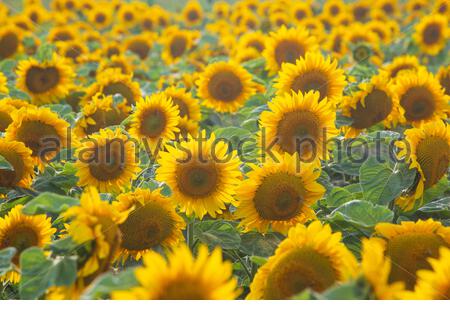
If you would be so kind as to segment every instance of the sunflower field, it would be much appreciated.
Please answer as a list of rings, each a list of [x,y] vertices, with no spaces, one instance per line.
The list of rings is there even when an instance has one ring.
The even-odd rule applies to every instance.
[[[0,299],[137,300],[347,300],[441,300],[450,298],[450,185],[448,177],[450,158],[450,26],[450,2],[446,0],[260,0],[219,1],[4,0],[0,4]]]

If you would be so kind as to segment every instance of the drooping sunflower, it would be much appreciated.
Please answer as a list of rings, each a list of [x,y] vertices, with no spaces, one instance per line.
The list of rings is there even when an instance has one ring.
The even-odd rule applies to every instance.
[[[208,140],[204,131],[195,138],[189,136],[187,140],[179,143],[176,147],[166,146],[167,151],[160,152],[158,162],[160,166],[156,171],[156,179],[167,183],[171,190],[174,202],[189,216],[194,214],[201,220],[206,213],[214,217],[222,211],[227,203],[235,203],[234,196],[241,177],[239,168],[240,162],[236,151],[228,152],[228,145],[220,140],[216,141],[213,133]]]
[[[189,26],[195,26],[201,23],[202,22],[204,13],[201,4],[196,0],[189,0],[186,4],[182,12],[182,15],[184,23]]]
[[[311,37],[306,29],[302,28],[293,28],[287,29],[284,25],[275,32],[271,32],[266,41],[265,47],[263,54],[266,60],[266,67],[272,75],[279,71],[283,63],[295,63],[295,61],[307,53],[305,52],[317,50],[317,43],[314,37]]]
[[[437,14],[433,14],[424,16],[416,26],[415,31],[413,37],[422,52],[429,55],[436,55],[444,48],[449,37],[449,33],[448,20],[446,16]]]
[[[399,157],[407,157],[406,161],[410,161],[410,168],[418,170],[416,183],[408,193],[397,200],[397,204],[405,210],[411,210],[417,202],[421,203],[424,191],[439,182],[447,172],[450,161],[450,126],[439,119],[438,121],[433,122],[429,122],[418,128],[409,129],[405,131],[405,141],[400,141],[398,145],[400,149]]]
[[[125,51],[129,51],[133,53],[139,57],[139,59],[144,60],[147,58],[153,45],[153,43],[156,37],[153,33],[149,32],[145,32],[140,34],[131,36],[126,39],[125,44]]]
[[[23,143],[16,141],[9,141],[3,138],[0,138],[0,155],[9,162],[12,168],[8,169],[4,168],[0,170],[0,187],[9,188],[16,186],[24,188],[28,188],[31,184],[34,174],[33,166],[32,151],[26,147]]]
[[[345,97],[340,106],[343,115],[353,120],[350,125],[343,128],[346,138],[355,138],[361,132],[380,122],[387,128],[395,127],[399,122],[403,122],[403,115],[399,106],[398,97],[393,89],[393,85],[389,80],[386,75],[374,75],[369,82],[359,84],[359,91],[353,92],[351,97]]]
[[[161,56],[165,63],[170,65],[175,63],[187,52],[191,49],[195,37],[194,33],[188,30],[181,30],[177,28],[172,28],[171,30],[164,32],[161,38],[161,41],[164,47],[163,51]]]
[[[40,104],[53,103],[58,102],[69,94],[69,90],[72,85],[75,74],[70,64],[66,59],[61,57],[54,53],[51,60],[40,62],[32,58],[20,61],[17,68],[17,80],[16,84],[18,88],[27,93],[35,103]]]
[[[198,100],[192,97],[192,94],[184,88],[177,88],[172,86],[165,89],[163,93],[172,99],[173,103],[176,105],[179,110],[179,115],[181,118],[185,117],[190,120],[197,122],[201,120],[200,106]]]
[[[406,72],[399,75],[396,80],[395,90],[399,98],[400,107],[404,110],[405,119],[414,126],[418,126],[426,122],[447,118],[445,113],[448,109],[448,96],[445,95],[439,81],[430,73],[422,69],[417,72]]]
[[[260,135],[260,145],[269,146],[274,144],[273,149],[281,153],[287,152],[291,154],[296,152],[300,154],[301,161],[327,158],[327,150],[326,141],[337,135],[338,131],[335,127],[335,109],[333,105],[325,99],[319,101],[320,95],[318,91],[311,91],[305,94],[296,93],[280,95],[274,98],[268,105],[270,110],[265,111],[261,114],[260,123],[261,130]]]
[[[113,103],[113,96],[105,96],[98,92],[87,104],[83,105],[81,112],[81,117],[77,120],[74,131],[77,136],[82,137],[98,132],[99,130],[110,126],[119,125],[122,121],[126,119],[130,112],[130,108],[121,104],[116,107]]]
[[[101,192],[108,192],[117,193],[129,187],[132,180],[139,169],[138,160],[135,154],[135,143],[118,129],[114,131],[107,129],[102,129],[97,133],[93,134],[88,138],[81,141],[81,145],[77,150],[77,160],[75,165],[78,170],[77,175],[79,178],[78,184],[81,186],[94,186]]]
[[[9,90],[7,86],[8,82],[6,77],[1,71],[0,74],[0,94],[8,94],[9,92]]]
[[[67,234],[79,245],[90,245],[91,250],[89,258],[83,263],[78,272],[79,277],[86,277],[95,275],[106,271],[112,262],[120,247],[121,240],[121,233],[118,225],[125,221],[128,215],[128,211],[119,211],[112,205],[105,201],[102,201],[96,189],[92,187],[87,187],[81,196],[79,206],[73,206],[63,213],[63,217],[68,220],[67,227]]]
[[[392,62],[382,68],[387,73],[390,78],[395,80],[401,73],[409,71],[417,72],[421,69],[425,69],[425,67],[420,64],[418,59],[416,56],[408,55],[402,55],[394,58]]]
[[[264,233],[268,231],[269,227],[276,232],[286,233],[292,227],[299,223],[304,223],[315,218],[315,214],[311,206],[322,197],[325,191],[324,187],[317,182],[320,172],[320,167],[317,162],[307,163],[301,163],[297,154],[291,155],[274,153],[275,159],[269,157],[262,166],[250,164],[251,171],[247,174],[248,178],[241,183],[237,191],[237,197],[239,204],[235,216],[241,220],[241,224],[247,232],[255,229],[259,232]]]
[[[439,251],[439,258],[429,258],[428,261],[432,269],[433,270],[419,270],[417,273],[417,279],[414,291],[408,298],[410,299],[431,300],[450,300],[450,249],[443,247],[441,247]]]
[[[179,121],[179,110],[170,97],[169,97],[163,93],[156,93],[152,95],[142,98],[136,103],[136,110],[132,116],[130,134],[137,139],[145,139],[153,150],[155,148],[162,148],[166,142],[175,139],[175,135],[179,130],[177,126]]]
[[[154,248],[159,247],[167,249],[176,246],[179,242],[184,240],[181,230],[185,228],[185,223],[181,216],[177,214],[170,199],[161,195],[160,190],[137,189],[132,192],[119,195],[114,205],[118,211],[129,211],[129,215],[125,221],[119,225],[122,236],[121,252],[119,254],[119,259],[124,261],[130,256],[139,261],[143,255]]]
[[[20,52],[22,46],[21,44],[23,33],[19,28],[13,25],[3,25],[0,31],[0,60],[1,60],[13,57],[16,53]]]
[[[51,221],[45,214],[29,216],[22,213],[23,205],[16,205],[8,214],[0,219],[0,250],[10,247],[14,247],[17,251],[11,262],[16,266],[19,267],[19,258],[21,253],[26,249],[33,247],[38,247],[42,248],[51,242],[51,238],[56,231],[56,229],[52,228]],[[18,283],[20,279],[20,275],[17,271],[13,270],[0,277],[0,281],[8,280],[13,283]]]
[[[450,96],[450,65],[446,65],[448,66],[442,66],[439,70],[437,75],[437,79],[438,79],[446,95]]]
[[[137,269],[135,273],[140,286],[132,288],[126,291],[116,291],[111,294],[113,299],[189,300],[231,300],[236,299],[240,292],[237,288],[237,281],[232,275],[232,263],[222,260],[222,253],[220,247],[216,248],[210,255],[206,246],[200,246],[196,259],[186,245],[182,245],[168,254],[167,259],[155,252],[149,252],[144,257],[144,266]]]
[[[341,100],[346,83],[344,73],[342,69],[338,68],[337,61],[329,57],[325,58],[319,53],[312,53],[308,52],[305,56],[297,60],[295,64],[288,63],[283,65],[279,74],[279,77],[274,87],[278,89],[277,94],[279,95],[293,91],[305,94],[310,91],[318,91],[320,95],[320,100],[327,98],[330,102],[335,103]]]
[[[12,121],[6,130],[6,139],[10,141],[18,141],[24,143],[27,148],[31,149],[33,158],[41,165],[45,162],[49,161],[56,156],[61,149],[67,146],[69,125],[66,121],[58,117],[58,115],[47,108],[25,107],[14,111],[11,115]]]
[[[271,300],[288,299],[306,289],[311,289],[318,292],[322,292],[334,284],[348,280],[356,275],[357,267],[357,260],[341,241],[342,236],[340,232],[334,234],[329,225],[322,225],[320,221],[315,221],[307,227],[301,224],[291,228],[287,238],[280,243],[275,253],[257,272],[250,286],[250,292],[246,299],[260,299]]]
[[[255,87],[250,73],[237,63],[232,61],[226,62],[222,61],[208,65],[199,78],[196,83],[198,87],[198,96],[203,99],[205,106],[212,108],[220,112],[235,112],[244,105],[244,104],[255,92]]]
[[[375,296],[379,299],[398,299],[407,291],[413,290],[416,282],[416,271],[423,269],[431,270],[431,266],[428,261],[428,258],[437,258],[441,247],[450,247],[450,228],[442,226],[441,222],[431,220],[420,220],[416,222],[401,222],[400,224],[380,223],[375,228],[375,237],[363,240],[362,261],[362,271],[364,276],[372,286]]]

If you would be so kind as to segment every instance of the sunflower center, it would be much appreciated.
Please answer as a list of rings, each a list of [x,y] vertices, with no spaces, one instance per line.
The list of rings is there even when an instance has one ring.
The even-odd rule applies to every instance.
[[[166,126],[166,118],[165,113],[158,109],[153,109],[145,112],[142,117],[142,121],[140,130],[142,134],[148,137],[153,138],[159,137],[164,130]]]
[[[104,86],[102,93],[105,95],[112,95],[119,94],[124,98],[125,98],[128,104],[134,104],[135,102],[134,96],[132,90],[125,84],[121,82],[114,82]]]
[[[100,181],[108,181],[113,180],[121,176],[121,175],[125,169],[126,164],[125,153],[125,147],[122,141],[115,140],[115,141],[112,140],[108,142],[107,141],[106,145],[99,147],[89,160],[89,171],[93,177]]]
[[[95,124],[89,124],[85,129],[85,133],[89,135],[90,134],[97,132],[101,129],[109,126],[118,125],[127,117],[126,113],[121,111],[116,108],[112,108],[109,110],[103,110],[99,109],[93,114],[88,117],[92,118],[95,122]]]
[[[24,172],[24,163],[21,157],[15,152],[8,150],[2,152],[1,155],[10,163],[13,168],[13,170],[4,169],[0,169],[0,187],[10,187],[14,186],[22,179]]]
[[[182,118],[186,116],[189,118],[190,114],[189,113],[189,108],[185,101],[179,98],[175,97],[171,97],[173,101],[174,104],[178,106],[179,112],[179,116]]]
[[[35,246],[39,245],[39,237],[35,230],[24,224],[22,224],[15,227],[9,232],[5,236],[2,243],[0,245],[1,248],[13,247],[17,249],[17,252],[13,259],[13,262],[18,265],[19,261],[20,253],[26,249]]]
[[[119,55],[120,54],[120,50],[118,48],[114,47],[111,47],[107,49],[107,57],[110,58],[115,55]]]
[[[298,215],[303,203],[305,191],[302,179],[294,175],[283,172],[274,173],[265,177],[256,191],[253,201],[256,210],[262,219],[281,221],[288,220]]]
[[[183,36],[175,36],[172,40],[170,44],[170,48],[171,56],[175,58],[179,57],[185,52],[187,45],[187,41],[185,37]]]
[[[330,12],[332,16],[336,16],[338,13],[339,15],[340,9],[338,6],[334,5],[333,4],[330,8]]]
[[[298,151],[301,155],[315,150],[317,146],[313,142],[317,141],[320,136],[319,118],[314,113],[307,111],[299,110],[301,111],[294,111],[286,113],[279,123],[277,130],[278,144],[282,150],[291,154]]]
[[[248,42],[248,46],[253,48],[257,50],[258,52],[262,52],[264,49],[264,44],[259,41],[255,40]]]
[[[395,78],[398,74],[400,72],[406,70],[414,70],[415,68],[415,66],[411,64],[403,64],[398,66],[393,69],[392,68],[391,74],[391,78]]]
[[[355,109],[351,109],[350,113],[353,120],[352,127],[359,129],[365,129],[370,127],[385,119],[390,113],[392,109],[392,102],[389,96],[383,91],[378,89],[374,89],[371,93],[367,94],[365,98],[364,97],[365,107],[361,104],[361,101],[358,102]]]
[[[439,24],[435,24],[433,23],[426,26],[423,31],[423,40],[425,44],[430,45],[434,44],[440,40],[441,36],[441,28]]]
[[[143,250],[151,248],[161,244],[166,239],[170,236],[174,228],[174,222],[170,217],[169,212],[157,203],[155,202],[149,202],[144,205],[139,207],[132,212],[124,223],[119,226],[123,236],[123,247],[128,250]]]
[[[424,184],[426,189],[436,184],[446,173],[450,162],[450,147],[445,139],[433,136],[429,136],[421,140],[417,146],[417,160],[421,167],[424,175],[425,180]]]
[[[214,99],[222,101],[229,102],[233,101],[240,96],[243,90],[243,86],[240,79],[237,75],[230,71],[222,71],[213,75],[210,80],[208,84],[208,90]]]
[[[336,35],[333,40],[333,44],[332,49],[334,52],[339,53],[342,51],[342,36],[338,35]]]
[[[196,21],[200,18],[199,13],[195,10],[190,10],[187,15],[189,21]]]
[[[283,63],[295,63],[295,61],[304,55],[305,51],[304,47],[296,41],[290,40],[283,40],[276,46],[275,51],[275,59],[279,66]]]
[[[394,12],[394,8],[392,4],[388,3],[387,3],[382,6],[382,10],[387,14],[390,15]]]
[[[58,85],[60,78],[59,70],[55,67],[40,68],[42,67],[32,66],[28,71],[26,75],[26,80],[25,78],[27,88],[32,92],[37,94],[46,92]]]
[[[431,257],[436,258],[439,256],[439,248],[442,246],[447,246],[444,240],[436,234],[403,234],[389,240],[387,247],[386,254],[390,257],[392,262],[391,267],[391,272],[389,278],[390,282],[402,281],[406,284],[406,288],[409,290],[413,289],[416,281],[416,271],[423,269],[432,269],[427,259]]]
[[[264,298],[270,300],[288,299],[294,295],[300,293],[305,289],[310,288],[317,292],[321,292],[334,284],[337,279],[335,271],[329,259],[312,248],[308,247],[304,247],[296,249],[291,252],[285,254],[276,264],[270,272],[267,279],[266,286],[264,294]]]
[[[102,13],[98,13],[97,15],[96,13],[95,20],[96,22],[101,24],[105,22],[106,20],[106,18],[104,14]]]
[[[73,36],[68,32],[64,31],[60,31],[55,35],[54,40],[55,41],[66,41],[73,40]]]
[[[413,87],[406,91],[401,98],[400,102],[401,106],[405,109],[405,117],[408,121],[423,120],[428,119],[434,113],[435,105],[433,94],[425,87],[421,86]]]
[[[0,40],[0,58],[3,59],[7,58],[11,56],[16,53],[17,50],[19,45],[19,40],[18,36],[14,33],[13,32],[9,32],[4,35],[3,36]]]
[[[314,90],[319,92],[321,100],[327,96],[328,88],[328,79],[326,75],[321,72],[317,70],[312,70],[308,72],[297,76],[293,81],[290,88],[296,92],[301,91],[302,93],[306,93]]]
[[[150,50],[150,46],[144,41],[140,40],[134,40],[128,45],[127,49],[139,56],[139,58],[143,60],[144,59],[147,57]]]
[[[10,116],[7,112],[0,112],[0,131],[3,132],[4,132],[9,125],[12,121],[11,117]]]
[[[214,163],[210,161],[205,162],[195,161],[191,161],[188,163],[183,163],[178,165],[177,170],[177,185],[181,192],[189,196],[198,198],[205,197],[209,195],[216,190],[219,180],[219,176]]]
[[[445,76],[440,78],[440,80],[439,80],[441,85],[444,89],[445,94],[450,95],[450,73]]]
[[[53,147],[57,146],[61,143],[56,143],[52,140],[56,139],[60,142],[61,139],[54,127],[45,123],[38,121],[27,121],[23,122],[17,132],[17,140],[23,142],[28,148],[32,150],[32,156],[36,157],[45,158],[45,151],[55,151]]]
[[[133,21],[134,17],[133,13],[131,12],[126,12],[124,15],[124,19],[129,22],[129,21]]]
[[[152,30],[153,28],[153,21],[149,18],[144,18],[142,22],[142,25],[143,29],[148,30]]]
[[[68,49],[66,53],[65,54],[66,57],[72,59],[74,62],[80,56],[82,52],[82,48],[76,45]]]
[[[355,20],[360,21],[364,21],[367,17],[368,14],[370,10],[368,7],[362,6],[358,6],[354,8],[353,12],[355,19]]]
[[[298,10],[295,12],[295,16],[297,20],[301,20],[305,18],[306,16],[306,14],[304,10]]]
[[[185,278],[177,279],[167,283],[161,291],[160,295],[158,296],[158,300],[207,300],[208,296],[205,291],[202,285],[193,279]]]

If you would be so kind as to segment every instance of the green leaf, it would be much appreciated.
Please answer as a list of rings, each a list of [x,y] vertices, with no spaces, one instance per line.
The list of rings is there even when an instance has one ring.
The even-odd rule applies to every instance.
[[[396,162],[398,163],[388,162],[380,163],[376,158],[372,157],[363,163],[360,169],[360,183],[363,191],[364,199],[372,202],[375,204],[385,205],[397,197],[404,191],[408,189],[414,182],[416,175],[415,170],[409,170],[408,165],[404,163]]]
[[[76,259],[73,257],[58,257],[55,259],[48,259],[41,248],[32,247],[23,251],[20,257],[20,262],[22,279],[19,284],[19,294],[22,299],[37,299],[42,296],[49,287],[54,286],[70,286],[75,282],[77,274],[77,268]]]
[[[340,187],[335,187],[326,198],[328,206],[333,207],[337,207],[349,201],[354,199],[353,194],[345,189]]]
[[[222,247],[222,249],[238,249],[241,243],[241,239],[239,234],[235,227],[232,223],[228,221],[218,220],[211,220],[209,221],[203,221],[199,222],[194,225],[194,239],[197,238],[201,242],[208,245],[209,249],[213,250],[212,249],[218,246]]]
[[[6,170],[13,171],[14,169],[14,168],[4,157],[0,155],[0,170]]]
[[[429,203],[425,205],[417,210],[426,213],[446,214],[450,214],[450,197],[446,197]]]
[[[242,138],[240,139],[247,137],[251,135],[251,132],[246,129],[237,127],[227,127],[223,128],[215,129],[214,133],[216,137],[216,139],[218,138],[222,138],[227,140],[230,141],[234,138]]]
[[[373,203],[363,200],[354,200],[344,204],[333,211],[325,218],[328,222],[342,230],[350,227],[361,231],[366,234],[370,234],[377,223],[384,222],[393,222],[394,214],[391,210],[386,207],[372,204]]]
[[[54,193],[44,192],[39,195],[30,201],[25,205],[23,209],[23,213],[30,215],[36,214],[47,213],[53,213],[58,214],[66,210],[71,207],[79,205],[79,200],[71,197],[59,195]]]
[[[42,45],[41,45],[38,50],[36,54],[36,58],[41,62],[43,62],[51,60],[52,56],[56,49],[55,45],[50,43],[46,43]]]
[[[240,251],[247,255],[252,256],[268,257],[272,255],[277,247],[281,240],[279,237],[272,233],[265,234],[265,235],[255,232],[250,232],[241,235],[241,240]]]
[[[369,298],[370,287],[365,281],[361,280],[351,280],[351,281],[336,285],[331,287],[321,294],[315,294],[319,299],[330,300],[363,300]]]
[[[108,298],[112,291],[121,290],[127,290],[131,288],[139,285],[134,273],[135,268],[128,268],[118,274],[107,273],[97,278],[89,287],[83,294],[81,298],[90,300],[95,299]]]
[[[12,261],[11,261],[15,255],[17,251],[15,247],[9,247],[4,249],[0,250],[0,276],[4,275],[6,273],[10,270],[12,269]]]

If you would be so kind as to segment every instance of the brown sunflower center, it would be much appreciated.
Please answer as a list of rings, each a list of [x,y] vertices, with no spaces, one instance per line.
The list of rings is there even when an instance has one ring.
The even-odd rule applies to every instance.
[[[0,187],[10,187],[14,186],[23,178],[24,172],[24,164],[23,160],[20,155],[13,151],[9,150],[3,150],[0,154],[2,156],[10,163],[13,168],[13,170],[4,169],[0,169]]]
[[[298,215],[303,203],[305,191],[303,182],[300,177],[288,173],[280,172],[266,176],[262,181],[260,185],[257,189],[253,200],[255,208],[262,219],[271,220],[281,221],[288,220]]]
[[[187,41],[186,37],[182,36],[175,36],[172,40],[170,44],[170,52],[172,57],[176,58],[181,56],[185,51],[187,47]]]
[[[339,6],[335,5],[332,5],[329,10],[330,10],[330,14],[333,16],[335,16],[340,13],[340,9]]]
[[[193,22],[197,21],[200,17],[199,13],[195,10],[190,10],[187,15],[188,19],[188,20]]]
[[[283,40],[276,46],[275,51],[275,60],[280,67],[284,63],[296,63],[294,62],[305,54],[305,49],[299,42],[292,40]]]
[[[219,175],[215,164],[210,161],[204,161],[202,162],[194,160],[187,163],[178,163],[176,177],[177,175],[177,185],[180,191],[184,194],[192,197],[199,198],[206,197],[216,190],[219,180]]]
[[[358,102],[355,109],[351,109],[350,113],[353,121],[351,126],[358,129],[365,129],[370,127],[385,119],[390,113],[392,109],[392,102],[391,98],[387,95],[385,91],[378,89],[374,89],[371,93],[367,94],[368,95],[364,98],[365,104],[365,108],[360,101]]]
[[[328,79],[326,75],[319,70],[313,70],[297,76],[293,81],[291,85],[291,89],[297,92],[301,91],[302,93],[306,93],[314,90],[320,92],[320,100],[327,97],[328,89]]]
[[[253,40],[248,43],[248,47],[251,47],[255,49],[259,52],[262,52],[264,49],[264,45],[261,41]]]
[[[119,94],[124,98],[126,99],[127,103],[131,105],[135,103],[135,100],[134,95],[130,87],[129,87],[125,84],[121,82],[114,82],[104,86],[102,93],[105,95],[112,95]]]
[[[435,23],[431,23],[424,28],[423,33],[423,40],[425,44],[430,45],[437,43],[440,40],[442,31],[441,32],[441,27],[440,25]]]
[[[0,113],[0,131],[3,132],[4,132],[9,125],[12,121],[11,117],[10,116],[7,112],[3,111],[1,112]]]
[[[416,281],[416,272],[421,269],[432,269],[427,259],[431,257],[436,258],[439,256],[439,248],[442,246],[448,246],[442,238],[435,234],[403,234],[389,240],[387,245],[386,254],[390,257],[392,262],[389,280],[391,283],[397,281],[402,281],[406,284],[406,288],[409,290],[413,289]]]
[[[301,155],[310,153],[318,148],[315,144],[319,139],[321,133],[320,130],[320,120],[315,114],[309,111],[299,110],[301,111],[294,111],[286,113],[279,123],[277,129],[278,144],[282,150],[291,154],[298,151]]]
[[[134,14],[131,12],[125,12],[123,16],[125,20],[125,21],[129,22],[134,20]]]
[[[156,298],[159,300],[207,300],[208,296],[204,289],[202,285],[199,281],[195,281],[195,279],[184,278],[180,279],[173,280],[165,285],[163,290],[161,290],[160,295]]]
[[[119,226],[123,237],[123,242],[122,246],[126,249],[131,250],[143,250],[151,248],[161,244],[161,243],[170,236],[174,228],[174,222],[171,218],[169,212],[164,208],[155,202],[149,202],[144,205],[140,206],[131,213],[130,214],[125,222]]]
[[[160,135],[164,130],[166,126],[166,116],[164,112],[158,109],[153,109],[145,112],[142,116],[141,125],[140,130],[141,134],[151,138],[155,138],[160,136]]]
[[[111,47],[107,49],[107,57],[110,58],[115,55],[119,55],[120,54],[120,50],[116,47]]]
[[[444,89],[444,91],[446,95],[450,95],[450,73],[447,74],[439,79],[441,85]]]
[[[113,180],[121,176],[125,169],[126,164],[125,147],[123,141],[116,140],[112,140],[107,142],[104,146],[98,147],[92,155],[90,159],[88,159],[89,163],[89,170],[92,176],[96,179],[100,181],[108,181]]]
[[[336,273],[329,259],[312,248],[308,247],[305,247],[296,249],[284,255],[275,265],[268,275],[264,294],[264,298],[270,300],[288,299],[296,294],[301,293],[304,289],[310,288],[317,292],[321,292],[333,285],[337,279]]]
[[[74,61],[82,54],[83,50],[80,46],[76,45],[72,46],[73,47],[68,48],[65,54],[66,57],[71,59]]]
[[[448,145],[446,140],[440,137],[428,136],[420,141],[416,148],[417,160],[423,172],[425,180],[424,184],[426,189],[436,184],[446,173],[450,162],[450,146]]]
[[[142,25],[143,29],[148,30],[153,30],[154,25],[152,19],[148,18],[144,18],[142,22]]]
[[[109,126],[119,125],[127,116],[127,114],[116,108],[112,108],[109,110],[105,110],[99,109],[93,114],[88,117],[92,118],[95,122],[95,124],[89,124],[85,129],[85,133],[89,135]]]
[[[415,66],[411,64],[405,63],[406,64],[399,65],[391,70],[391,78],[395,78],[399,73],[400,72],[406,70],[415,70],[416,68]]]
[[[39,236],[33,228],[24,224],[22,224],[15,227],[6,234],[0,246],[2,248],[12,247],[16,248],[17,252],[12,261],[16,264],[20,263],[19,262],[20,253],[26,249],[35,246],[39,245]]]
[[[104,23],[106,20],[106,16],[102,13],[97,13],[95,17],[95,21],[100,24]]]
[[[26,84],[26,87],[32,92],[37,94],[44,93],[52,89],[57,86],[60,80],[60,75],[59,71],[56,67],[52,67],[42,68],[37,66],[33,66],[27,71],[25,80]]]
[[[400,100],[400,104],[405,110],[405,118],[409,121],[414,121],[423,120],[427,119],[433,115],[435,108],[435,103],[434,98],[432,92],[427,88],[423,86],[417,86],[409,89],[404,93]]]
[[[382,6],[382,10],[387,14],[390,15],[394,12],[394,8],[392,4],[388,3],[387,3]]]
[[[23,121],[17,132],[16,139],[24,143],[32,152],[32,156],[39,157],[43,159],[56,149],[60,150],[59,149],[61,144],[61,138],[58,133],[54,127],[45,123],[38,121]],[[59,142],[55,142],[56,139]]]
[[[189,119],[190,114],[189,113],[189,108],[186,102],[182,99],[175,97],[171,97],[173,101],[174,104],[178,106],[179,110],[179,115],[181,118],[187,116]]]
[[[353,13],[355,20],[360,21],[365,21],[370,11],[371,10],[367,7],[363,6],[356,6],[353,11]]]
[[[236,99],[240,96],[243,90],[243,85],[240,78],[234,73],[230,71],[222,71],[213,75],[210,80],[208,84],[208,90],[212,97],[217,100],[228,102],[234,101]]]
[[[296,10],[295,15],[295,16],[297,20],[301,20],[305,18],[306,16],[306,12],[304,10],[300,9],[298,10]]]
[[[143,60],[144,59],[148,56],[150,50],[150,46],[145,41],[141,40],[134,40],[128,45],[127,49],[132,52],[139,56],[139,58]]]
[[[60,31],[56,33],[54,37],[54,41],[66,41],[73,40],[73,38],[72,34],[66,31]]]
[[[333,52],[340,53],[342,50],[342,40],[343,40],[341,35],[336,35],[334,38],[332,44],[333,42],[332,48]]]
[[[5,59],[15,54],[18,48],[19,44],[19,40],[18,36],[14,33],[13,32],[9,32],[5,34],[0,39],[0,59]]]

